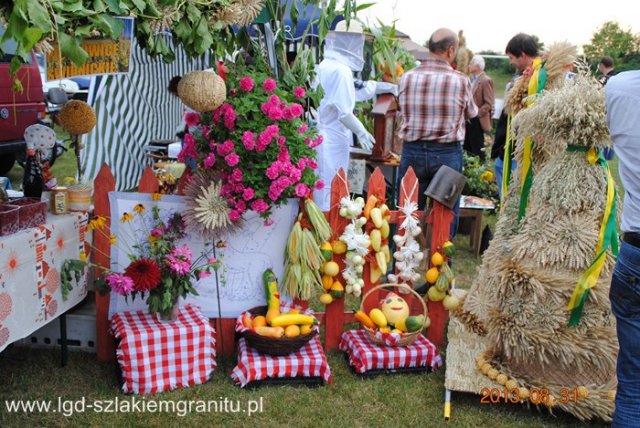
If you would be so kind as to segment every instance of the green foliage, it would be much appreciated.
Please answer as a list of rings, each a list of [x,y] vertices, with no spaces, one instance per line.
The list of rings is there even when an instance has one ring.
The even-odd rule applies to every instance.
[[[471,155],[465,152],[463,164],[463,173],[466,178],[465,187],[462,194],[476,196],[493,201],[497,204],[499,202],[497,185],[493,173],[491,164],[481,162],[479,157]]]
[[[66,259],[63,263],[60,271],[61,291],[63,300],[67,299],[69,293],[73,288],[73,280],[77,283],[80,281],[86,267],[86,262],[74,259]]]
[[[385,25],[382,21],[378,19],[378,27],[370,27],[365,29],[374,36],[373,50],[373,56],[376,74],[375,79],[380,80],[387,70],[387,75],[390,75],[393,82],[397,83],[401,73],[397,74],[395,63],[402,67],[402,71],[406,71],[414,67],[416,59],[413,55],[401,47],[400,42],[396,37],[395,20],[391,26]]]
[[[591,39],[591,43],[583,46],[584,54],[588,60],[596,62],[603,56],[607,55],[614,59],[614,64],[618,65],[622,63],[621,59],[626,56],[638,52],[637,39],[630,30],[623,30],[617,22],[613,21],[608,21],[601,26],[593,35]]]

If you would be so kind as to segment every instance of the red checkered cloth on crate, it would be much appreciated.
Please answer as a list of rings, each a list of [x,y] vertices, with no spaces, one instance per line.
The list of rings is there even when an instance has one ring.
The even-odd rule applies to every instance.
[[[216,365],[215,330],[197,306],[190,305],[180,308],[179,315],[175,321],[159,321],[156,316],[143,311],[115,313],[112,319],[112,329],[116,338],[120,340],[117,352],[118,361],[122,372],[124,392],[140,394],[155,393],[205,383],[210,377]]]
[[[442,365],[442,360],[435,346],[422,335],[418,336],[412,345],[395,347],[374,345],[368,338],[363,330],[351,330],[342,333],[339,349],[349,354],[349,364],[359,373],[364,373],[370,370],[381,369],[391,369],[421,367],[430,367],[435,370]]]
[[[238,361],[236,367],[232,370],[231,377],[235,383],[243,387],[251,382],[263,380],[268,378],[319,377],[323,378],[325,382],[331,383],[331,372],[325,355],[317,335],[303,347],[296,352],[286,356],[273,356],[262,354],[247,344],[244,338],[239,339],[238,350]]]

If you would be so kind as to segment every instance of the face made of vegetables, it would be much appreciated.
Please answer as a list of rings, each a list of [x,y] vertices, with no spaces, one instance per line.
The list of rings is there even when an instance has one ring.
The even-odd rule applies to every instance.
[[[401,297],[395,293],[389,292],[384,299],[380,301],[380,308],[389,323],[394,324],[409,317],[410,310],[406,301]]]

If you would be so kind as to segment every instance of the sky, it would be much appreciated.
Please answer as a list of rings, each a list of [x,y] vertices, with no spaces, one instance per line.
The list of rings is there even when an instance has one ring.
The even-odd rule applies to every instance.
[[[640,3],[635,0],[592,0],[583,2],[560,0],[511,1],[497,0],[472,1],[468,0],[378,0],[375,5],[358,13],[359,18],[376,24],[376,16],[385,24],[389,24],[396,18],[396,29],[408,34],[417,43],[422,44],[427,40],[433,31],[441,27],[446,27],[456,31],[463,29],[468,48],[475,52],[490,50],[503,53],[507,43],[512,36],[520,32],[536,35],[547,46],[554,42],[565,41],[578,45],[581,52],[582,45],[590,43],[592,35],[607,21],[617,21],[623,30],[630,30],[635,34],[640,33]],[[376,0],[359,0],[359,4]]]

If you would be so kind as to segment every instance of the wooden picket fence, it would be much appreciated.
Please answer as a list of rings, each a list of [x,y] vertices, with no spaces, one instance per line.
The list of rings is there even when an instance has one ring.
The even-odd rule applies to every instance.
[[[345,311],[344,299],[335,299],[324,311],[315,314],[325,327],[324,347],[327,351],[337,349],[345,324],[355,322],[354,313]],[[101,296],[96,292],[96,347],[98,361],[105,362],[115,360],[115,341],[110,332],[110,324],[108,319],[109,305],[109,296]],[[331,210],[325,213],[332,229],[332,240],[341,236],[349,220],[339,216],[339,203],[341,198],[350,194],[345,172],[340,168],[331,185]],[[430,248],[431,254],[445,241],[449,239],[450,226],[453,219],[453,212],[436,201],[425,221],[430,227],[431,244]],[[104,163],[94,182],[94,214],[105,216],[110,227],[110,210],[108,193],[115,190],[115,180],[109,167]],[[449,314],[443,307],[441,302],[428,301],[427,305],[432,325],[426,331],[427,338],[438,347],[443,346],[445,326]],[[220,318],[210,320],[217,332],[218,354],[232,354],[235,350],[235,318]],[[402,179],[395,206],[401,207],[408,201],[418,203],[418,184],[414,171],[410,168]],[[93,262],[100,266],[110,266],[110,252],[109,233],[94,235],[94,245],[97,249],[93,255]],[[376,168],[369,178],[367,189],[367,196],[374,195],[380,200],[386,200],[386,186],[385,179],[380,169]],[[138,191],[142,193],[153,193],[158,191],[159,184],[150,167],[146,168],[139,182]],[[370,281],[370,268],[367,263],[364,268],[363,277],[365,284],[362,291],[363,296],[376,285]],[[378,290],[379,295],[372,294],[365,303],[364,308],[367,312],[380,300],[384,291]],[[399,209],[391,212],[391,224],[401,224],[405,216]],[[406,298],[413,311],[422,311],[421,304],[408,294]],[[335,261],[344,269],[344,256],[333,255]],[[100,275],[102,271],[96,270],[96,276]],[[422,216],[422,211],[416,215]]]

